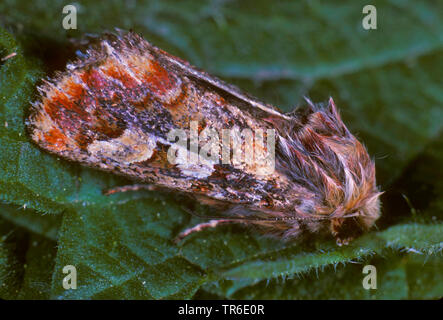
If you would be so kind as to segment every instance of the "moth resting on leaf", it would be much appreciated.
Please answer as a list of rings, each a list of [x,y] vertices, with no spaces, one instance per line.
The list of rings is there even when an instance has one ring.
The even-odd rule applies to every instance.
[[[257,227],[265,234],[284,239],[294,239],[305,232],[331,234],[339,245],[345,244],[371,227],[380,215],[379,192],[376,185],[374,164],[363,145],[350,133],[342,121],[332,99],[325,105],[308,102],[308,107],[285,114],[269,104],[263,103],[234,87],[153,46],[137,34],[131,32],[126,34],[106,34],[75,62],[68,64],[66,69],[39,87],[40,99],[32,105],[27,125],[32,139],[42,148],[63,158],[122,175],[154,188],[187,194],[204,204],[212,206],[220,213],[206,222],[181,232],[179,238],[201,229],[228,223],[239,223]],[[197,121],[199,134],[204,128],[223,129],[275,129],[275,169],[271,174],[259,175],[257,165],[249,163],[225,164],[220,161],[208,164],[171,163],[168,159],[168,149],[175,142],[168,139],[168,132],[179,127],[189,134],[191,121]],[[122,191],[137,189],[143,186],[135,185],[116,189]]]

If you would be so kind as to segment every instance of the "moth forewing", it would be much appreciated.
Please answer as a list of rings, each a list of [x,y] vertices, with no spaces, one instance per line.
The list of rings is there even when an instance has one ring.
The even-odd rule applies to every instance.
[[[219,217],[184,232],[182,236],[224,223],[239,223],[258,226],[264,233],[283,239],[294,239],[304,232],[333,234],[339,244],[345,243],[373,225],[380,213],[374,165],[366,150],[343,124],[332,98],[326,106],[309,102],[306,111],[284,114],[277,108],[265,103],[161,50],[134,33],[125,34],[105,35],[99,43],[91,47],[76,61],[67,65],[67,69],[39,86],[40,98],[31,106],[31,114],[27,122],[31,137],[42,148],[67,159],[125,176],[137,181],[188,195],[219,210]]]

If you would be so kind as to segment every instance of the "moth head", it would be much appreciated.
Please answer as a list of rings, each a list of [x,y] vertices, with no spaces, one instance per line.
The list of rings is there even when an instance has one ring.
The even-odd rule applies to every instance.
[[[317,219],[330,221],[330,231],[339,244],[347,242],[363,232],[369,230],[380,216],[380,193],[376,185],[374,161],[370,157],[365,147],[351,134],[342,121],[332,97],[327,105],[315,105],[308,100],[309,108],[295,116],[293,130],[282,137],[279,147],[283,166],[287,173],[293,181],[295,190],[309,201],[302,201],[304,205],[296,206],[295,210],[300,214]],[[310,203],[310,207],[305,204]]]
[[[343,138],[343,142],[332,143],[330,147],[335,153],[339,161],[338,167],[325,177],[324,188],[324,192],[326,203],[329,208],[331,217],[335,217],[331,220],[331,232],[337,240],[337,244],[346,244],[351,240],[372,227],[380,215],[380,201],[379,197],[381,194],[376,186],[375,169],[375,165],[363,145],[354,137],[354,136],[350,135]],[[334,183],[329,181],[331,174],[338,174],[339,179]]]

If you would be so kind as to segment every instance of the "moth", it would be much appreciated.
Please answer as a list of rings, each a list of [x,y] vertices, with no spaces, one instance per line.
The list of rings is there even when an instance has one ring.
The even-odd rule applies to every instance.
[[[74,62],[67,64],[66,70],[58,73],[38,87],[39,97],[32,105],[30,115],[26,122],[31,137],[41,148],[66,159],[131,178],[137,184],[118,188],[112,191],[126,191],[145,187],[185,194],[214,209],[217,213],[207,221],[185,230],[179,235],[180,239],[194,232],[224,224],[235,223],[256,227],[265,234],[284,240],[296,239],[304,233],[334,236],[339,245],[345,244],[372,227],[380,215],[380,193],[376,185],[374,162],[363,145],[352,135],[342,121],[332,97],[327,104],[314,104],[307,98],[307,106],[285,113],[200,70],[154,46],[134,32],[105,34]],[[210,162],[171,162],[168,156],[169,149],[178,141],[170,139],[170,132],[178,128],[186,134],[187,156],[199,159],[197,155],[204,146],[204,142],[197,140],[192,149],[192,135],[201,134],[207,127],[219,132],[227,129],[237,132],[250,128],[251,132],[274,132],[273,170],[264,175],[259,164],[245,161],[244,157],[235,163],[223,161],[237,151],[246,152],[247,144],[237,145],[234,150],[213,152]],[[268,146],[261,145],[255,140],[249,140],[254,148],[270,151]]]

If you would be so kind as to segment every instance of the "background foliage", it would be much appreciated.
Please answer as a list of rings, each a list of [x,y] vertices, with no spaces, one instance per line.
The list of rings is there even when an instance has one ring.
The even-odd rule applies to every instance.
[[[33,0],[1,0],[0,5],[0,58],[17,51],[17,56],[0,63],[0,299],[177,299],[181,298],[296,299],[375,299],[439,298],[443,296],[443,196],[443,96],[441,74],[443,67],[443,3],[439,1],[372,1],[378,11],[378,30],[367,31],[361,27],[363,1],[268,1],[264,0],[160,1],[78,1],[78,31],[62,29],[62,8],[71,1]],[[102,190],[129,182],[123,179],[61,160],[40,150],[32,144],[24,129],[24,119],[39,79],[61,69],[75,54],[69,38],[79,38],[85,33],[97,33],[115,28],[134,29],[155,44],[287,111],[302,102],[303,94],[315,101],[324,101],[333,95],[348,126],[366,145],[376,160],[378,181],[383,191],[383,214],[377,229],[342,249],[329,240],[289,245],[264,238],[238,227],[223,227],[193,235],[177,247],[171,240],[180,230],[197,222],[182,210],[180,200],[150,191],[104,196]],[[362,266],[374,264],[378,271],[378,289],[369,291],[362,289]],[[75,265],[78,271],[78,290],[63,290],[64,265]]]

